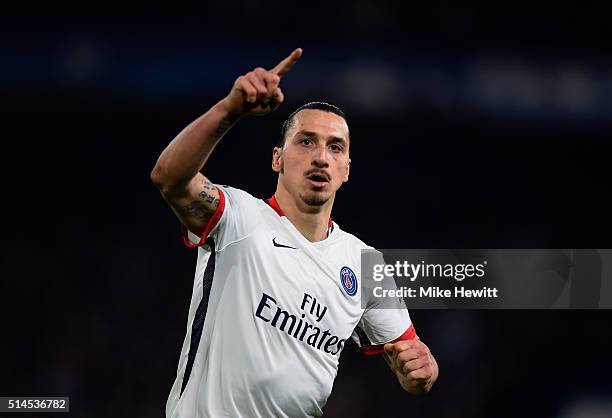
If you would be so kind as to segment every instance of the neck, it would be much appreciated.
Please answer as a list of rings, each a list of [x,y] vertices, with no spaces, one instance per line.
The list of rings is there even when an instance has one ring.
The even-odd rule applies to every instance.
[[[322,241],[327,237],[330,217],[333,204],[334,195],[326,203],[321,206],[310,206],[301,201],[299,197],[291,195],[288,191],[281,187],[278,187],[274,195],[277,202],[284,214],[305,238],[312,242]]]

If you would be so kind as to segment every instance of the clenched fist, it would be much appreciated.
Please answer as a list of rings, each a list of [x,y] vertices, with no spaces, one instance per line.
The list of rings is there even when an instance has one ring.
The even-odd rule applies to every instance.
[[[297,48],[288,56],[270,70],[259,67],[237,78],[229,94],[222,101],[227,111],[231,114],[240,116],[245,114],[260,115],[264,115],[273,111],[283,102],[284,96],[280,87],[280,81],[283,75],[289,71],[298,60],[302,54],[302,48]]]
[[[408,392],[416,395],[420,395],[428,393],[438,376],[438,366],[428,347],[417,337],[416,339],[400,341],[392,344],[391,343],[385,344],[384,348],[386,361],[395,373],[402,387]]]

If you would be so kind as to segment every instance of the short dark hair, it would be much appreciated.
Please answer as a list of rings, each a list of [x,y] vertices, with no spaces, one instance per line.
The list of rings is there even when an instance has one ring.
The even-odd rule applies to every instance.
[[[346,116],[344,112],[338,107],[332,104],[324,102],[310,102],[303,105],[298,108],[288,116],[281,127],[279,147],[283,147],[285,143],[287,131],[292,127],[296,114],[303,110],[309,109],[314,110],[319,110],[327,112],[333,113],[341,117],[346,121]]]

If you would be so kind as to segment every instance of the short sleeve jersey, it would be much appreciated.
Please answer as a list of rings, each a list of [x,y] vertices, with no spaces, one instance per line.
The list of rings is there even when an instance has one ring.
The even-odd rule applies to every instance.
[[[241,190],[219,185],[220,204],[200,238],[184,228],[183,237],[186,245],[199,248],[186,334],[178,365],[177,376],[166,404],[166,416],[170,418],[213,417],[306,417],[321,415],[337,372],[339,357],[348,339],[352,338],[365,354],[380,354],[384,343],[413,338],[415,333],[407,310],[402,305],[395,309],[376,309],[375,303],[361,304],[360,250],[371,248],[330,220],[328,238],[318,242],[309,242],[284,215],[274,199],[258,199]]]

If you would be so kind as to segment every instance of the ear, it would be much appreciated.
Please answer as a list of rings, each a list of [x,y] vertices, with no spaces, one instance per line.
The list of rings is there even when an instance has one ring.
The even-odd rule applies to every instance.
[[[282,170],[282,148],[278,147],[274,147],[273,151],[272,160],[272,168],[274,172],[280,173]]]
[[[349,178],[349,174],[350,170],[351,159],[349,158],[347,163],[345,177],[344,175],[343,182],[347,182]]]

